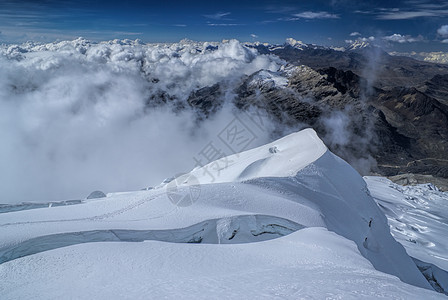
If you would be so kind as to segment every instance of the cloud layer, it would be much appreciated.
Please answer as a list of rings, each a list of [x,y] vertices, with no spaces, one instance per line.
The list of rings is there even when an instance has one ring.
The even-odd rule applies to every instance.
[[[278,58],[258,54],[235,41],[219,44],[182,42],[170,45],[161,44],[145,45],[130,41],[116,41],[94,44],[81,39],[75,41],[46,44],[26,44],[1,47],[0,94],[0,135],[2,139],[0,150],[0,189],[2,193],[0,203],[11,203],[25,201],[46,201],[70,199],[84,197],[94,190],[114,191],[138,189],[159,183],[165,178],[194,167],[194,158],[235,116],[235,111],[225,107],[213,118],[198,125],[194,120],[195,112],[186,108],[182,110],[177,109],[178,105],[185,102],[191,91],[222,81],[230,86],[240,77],[262,69],[276,71],[282,63]],[[260,132],[253,146],[267,142],[267,133]],[[223,96],[232,99],[231,94]]]
[[[448,37],[448,25],[442,25],[437,31],[437,33],[443,37]]]
[[[404,43],[420,42],[424,40],[423,36],[420,35],[416,37],[413,37],[409,35],[403,35],[395,33],[396,34],[391,34],[393,35],[383,37],[383,40],[390,42],[396,42],[401,44]]]
[[[338,15],[323,11],[316,12],[310,11],[305,11],[305,12],[294,14],[292,15],[295,17],[299,19],[338,19],[339,17]]]

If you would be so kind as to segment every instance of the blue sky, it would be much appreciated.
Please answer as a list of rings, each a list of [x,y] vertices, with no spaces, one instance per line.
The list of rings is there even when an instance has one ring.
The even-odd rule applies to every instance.
[[[276,43],[282,43],[286,38],[291,37],[309,43],[342,46],[351,40],[369,40],[396,51],[447,51],[448,42],[448,23],[448,1],[407,0],[403,1],[354,1],[350,0],[280,1],[263,0],[253,1],[186,1],[166,0],[154,1],[132,0],[128,1],[42,0],[24,0],[18,1],[0,0],[0,41],[4,43],[29,41],[50,41],[75,38],[80,36],[93,40],[107,40],[117,38],[141,39],[145,42],[174,42],[186,38],[203,41],[219,41],[223,39],[235,38],[244,41],[257,41]]]

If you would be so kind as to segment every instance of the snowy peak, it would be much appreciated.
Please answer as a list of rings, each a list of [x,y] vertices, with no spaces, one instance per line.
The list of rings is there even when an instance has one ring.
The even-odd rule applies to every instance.
[[[79,249],[80,243],[96,252],[96,257],[77,262],[90,265],[104,255],[93,243],[113,242],[110,247],[116,247],[119,242],[152,241],[151,249],[163,244],[163,250],[143,268],[119,268],[119,274],[127,278],[135,274],[136,270],[155,270],[145,281],[151,285],[161,279],[174,278],[172,273],[160,277],[161,272],[173,269],[166,267],[165,261],[180,258],[176,265],[186,261],[192,270],[188,275],[198,285],[203,285],[203,264],[195,264],[190,261],[202,261],[214,252],[230,248],[219,246],[223,244],[244,243],[253,249],[244,259],[248,261],[268,245],[257,242],[281,238],[286,235],[303,243],[303,236],[293,234],[308,229],[315,233],[326,227],[336,239],[328,245],[328,234],[319,240],[316,249],[332,249],[322,261],[344,261],[337,246],[350,240],[352,256],[363,257],[361,262],[356,263],[354,280],[359,280],[359,276],[368,276],[369,284],[383,287],[372,274],[373,268],[399,277],[404,282],[429,289],[430,286],[403,248],[391,237],[386,218],[370,195],[365,182],[356,171],[345,162],[330,152],[312,129],[305,129],[260,147],[226,157],[194,170],[187,176],[173,180],[171,185],[161,188],[136,192],[109,194],[105,197],[86,200],[80,204],[3,213],[0,222],[0,264],[17,268],[32,264],[32,269],[52,276],[53,272],[42,272],[41,259],[32,259],[43,256],[54,262],[55,250],[65,255],[63,262]],[[278,257],[289,257],[291,261],[275,266],[271,259],[256,264],[257,270],[264,274],[279,273],[296,260],[290,256],[291,251],[274,243],[275,247],[269,252]],[[228,275],[227,265],[234,262],[238,248],[232,247],[234,254],[220,256],[227,266],[215,268],[226,282],[226,286],[233,286],[236,278],[238,282],[253,281]],[[154,257],[154,252],[144,250],[138,258],[138,263],[142,262],[141,257]],[[36,281],[33,275],[31,280],[40,286],[45,282],[55,283],[55,278]],[[23,277],[9,281],[23,287]],[[132,250],[149,243],[137,243],[127,246]],[[132,262],[137,256],[121,251]],[[74,278],[86,278],[87,269]],[[56,286],[66,277],[57,275]],[[230,131],[225,133],[231,138],[239,139]],[[309,276],[308,272],[299,267],[305,278]],[[0,290],[10,282],[1,281]],[[238,264],[238,274],[246,267]],[[120,261],[123,257],[119,256],[108,260]],[[211,248],[206,248],[205,243],[216,244]],[[326,274],[329,268],[318,267]],[[195,253],[209,249],[198,257]],[[116,284],[123,288],[122,281],[117,280]],[[71,270],[65,265],[58,270]],[[175,244],[183,243],[182,251]],[[209,179],[212,173],[215,180]],[[252,277],[252,269],[248,273]]]
[[[201,184],[208,183],[236,182],[263,177],[286,177],[295,176],[297,172],[318,159],[327,151],[327,148],[317,135],[313,129],[307,129],[291,134],[273,142],[244,152],[228,156],[212,162],[202,167],[194,169],[190,174],[194,175]],[[232,132],[228,132],[229,137],[232,137]]]
[[[249,47],[261,48],[259,47],[264,48],[268,50],[269,51],[273,51],[281,49],[284,49],[288,47],[291,47],[297,50],[305,50],[311,48],[320,48],[320,46],[313,45],[304,43],[304,42],[297,40],[293,38],[287,38],[284,44],[275,44],[256,42],[248,42],[244,44]]]
[[[304,49],[309,47],[309,46],[301,41],[298,41],[292,38],[287,38],[285,44],[300,50],[304,50]]]
[[[286,76],[280,72],[275,72],[267,70],[261,70],[250,76],[250,80],[248,84],[250,87],[261,88],[271,89],[272,88],[280,88],[288,86],[288,80]]]
[[[363,49],[371,47],[371,44],[369,42],[357,40],[350,45],[345,49],[349,51],[354,51]]]

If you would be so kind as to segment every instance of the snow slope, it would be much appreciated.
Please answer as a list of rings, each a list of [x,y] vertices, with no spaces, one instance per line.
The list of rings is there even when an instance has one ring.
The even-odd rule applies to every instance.
[[[359,253],[354,243],[322,228],[306,228],[285,237],[264,242],[233,245],[222,245],[180,244],[151,241],[140,243],[105,243],[85,244],[48,251],[0,265],[0,292],[3,299],[57,299],[66,298],[89,299],[223,299],[321,299],[327,297],[334,299],[375,299],[379,298],[396,299],[435,299],[443,295],[402,283],[395,277],[376,271]]]
[[[392,182],[386,178],[369,176],[365,178],[373,197],[378,203],[388,218],[392,234],[406,249],[411,256],[429,263],[433,263],[443,269],[448,270],[448,193],[438,191],[437,188],[430,184],[423,184],[415,186],[401,186]]]
[[[421,262],[432,265],[431,268],[435,272],[434,276],[438,278],[439,284],[448,294],[448,193],[439,191],[436,187],[430,184],[424,184],[413,186],[403,186],[396,184],[385,178],[369,176],[364,178],[373,197],[387,217],[390,227],[391,232],[395,239],[403,245],[410,256]]]
[[[372,199],[364,181],[348,164],[329,152],[313,130],[306,129],[261,147],[221,159],[163,184],[153,190],[108,194],[106,198],[90,199],[77,204],[0,213],[0,293],[8,299],[25,298],[58,298],[62,295],[85,298],[106,298],[189,297],[193,298],[228,297],[292,298],[303,297],[343,297],[352,298],[381,296],[418,299],[443,296],[433,291],[404,249],[390,234],[386,218]]]

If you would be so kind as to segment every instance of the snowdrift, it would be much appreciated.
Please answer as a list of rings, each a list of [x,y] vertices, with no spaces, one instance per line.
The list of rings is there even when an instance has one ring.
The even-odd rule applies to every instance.
[[[151,190],[109,194],[105,198],[87,199],[79,204],[0,213],[0,293],[11,297],[30,296],[33,291],[54,298],[62,293],[49,287],[59,286],[81,297],[107,298],[107,295],[142,298],[157,296],[178,297],[188,295],[192,297],[223,296],[234,298],[243,295],[265,298],[282,297],[364,296],[371,297],[386,296],[412,298],[438,297],[430,285],[400,244],[391,236],[386,218],[370,195],[365,182],[355,170],[328,150],[312,129],[305,129],[266,145],[221,159],[170,180]],[[110,281],[106,285],[101,271]]]
[[[374,199],[387,217],[391,232],[393,237],[404,246],[407,252],[414,260],[424,275],[435,289],[448,295],[448,242],[447,238],[448,234],[448,192],[441,192],[433,184],[422,184],[414,186],[400,186],[383,177],[366,176],[365,180]]]

